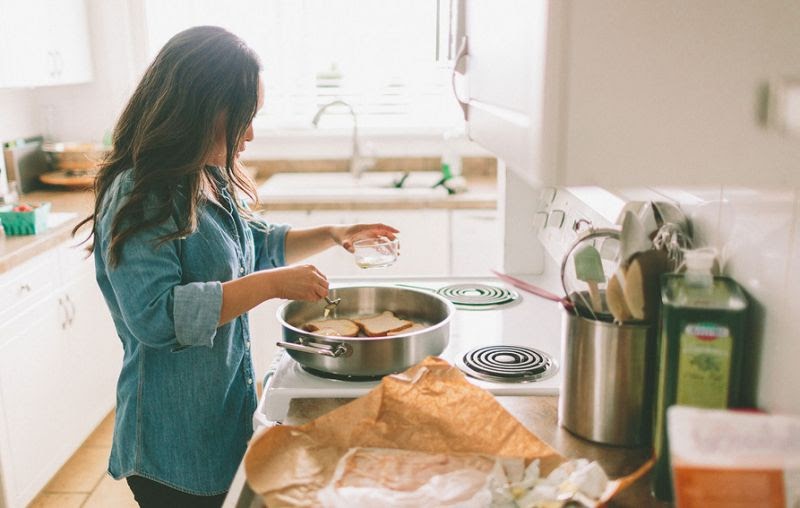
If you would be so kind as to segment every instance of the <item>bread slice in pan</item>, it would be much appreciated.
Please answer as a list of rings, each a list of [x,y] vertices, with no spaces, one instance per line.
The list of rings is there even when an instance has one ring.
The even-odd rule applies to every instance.
[[[358,326],[367,336],[376,337],[385,336],[392,332],[397,332],[405,329],[411,327],[414,323],[410,321],[397,318],[392,311],[387,311],[374,316],[363,318],[354,318],[353,320]]]
[[[413,322],[412,326],[396,331],[394,331],[387,333],[387,336],[391,336],[410,333],[415,333],[422,330],[429,328],[429,326],[418,323]]]
[[[354,337],[358,335],[359,331],[359,326],[353,321],[346,319],[322,319],[324,320],[312,321],[306,324],[304,328],[308,331],[321,335],[330,336],[339,336]]]

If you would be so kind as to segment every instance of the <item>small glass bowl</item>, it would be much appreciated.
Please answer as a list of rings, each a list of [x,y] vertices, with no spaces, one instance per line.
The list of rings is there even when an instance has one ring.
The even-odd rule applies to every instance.
[[[360,240],[353,242],[355,262],[361,269],[382,268],[390,266],[397,260],[399,247],[399,241],[396,239],[392,240],[383,237]]]

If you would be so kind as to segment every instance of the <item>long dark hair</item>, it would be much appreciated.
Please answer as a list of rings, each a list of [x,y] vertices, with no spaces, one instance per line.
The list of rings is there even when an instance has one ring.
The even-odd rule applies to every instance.
[[[238,147],[257,111],[260,62],[257,56],[242,40],[220,27],[200,26],[180,32],[168,41],[148,68],[116,124],[111,151],[101,164],[94,186],[95,194],[94,212],[74,228],[73,235],[86,223],[92,223],[92,230],[86,241],[94,236],[104,198],[115,178],[123,171],[133,168],[134,184],[128,200],[113,219],[108,263],[113,266],[119,261],[122,247],[126,240],[143,229],[160,224],[174,216],[179,229],[158,239],[163,242],[188,235],[196,229],[198,205],[204,200],[203,179],[208,177],[206,163],[212,155],[219,115],[224,113],[227,154],[224,171],[229,182],[253,200],[257,200],[254,184],[235,159]],[[187,195],[188,206],[175,211],[174,200],[178,192]],[[235,200],[242,213],[249,219],[251,215]]]

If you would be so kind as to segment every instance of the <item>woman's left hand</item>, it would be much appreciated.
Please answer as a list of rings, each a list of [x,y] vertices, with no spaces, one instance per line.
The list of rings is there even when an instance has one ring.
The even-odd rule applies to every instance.
[[[353,243],[358,240],[370,238],[384,237],[394,241],[399,231],[393,227],[379,223],[375,224],[360,224],[336,226],[331,226],[331,235],[335,242],[351,253],[354,252]]]

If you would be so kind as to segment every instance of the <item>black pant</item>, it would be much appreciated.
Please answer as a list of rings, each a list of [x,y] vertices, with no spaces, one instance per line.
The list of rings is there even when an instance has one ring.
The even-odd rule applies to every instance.
[[[139,476],[128,476],[126,480],[137,502],[141,508],[218,508],[223,504],[226,493],[210,496],[201,496],[189,494],[172,488],[158,482]]]

